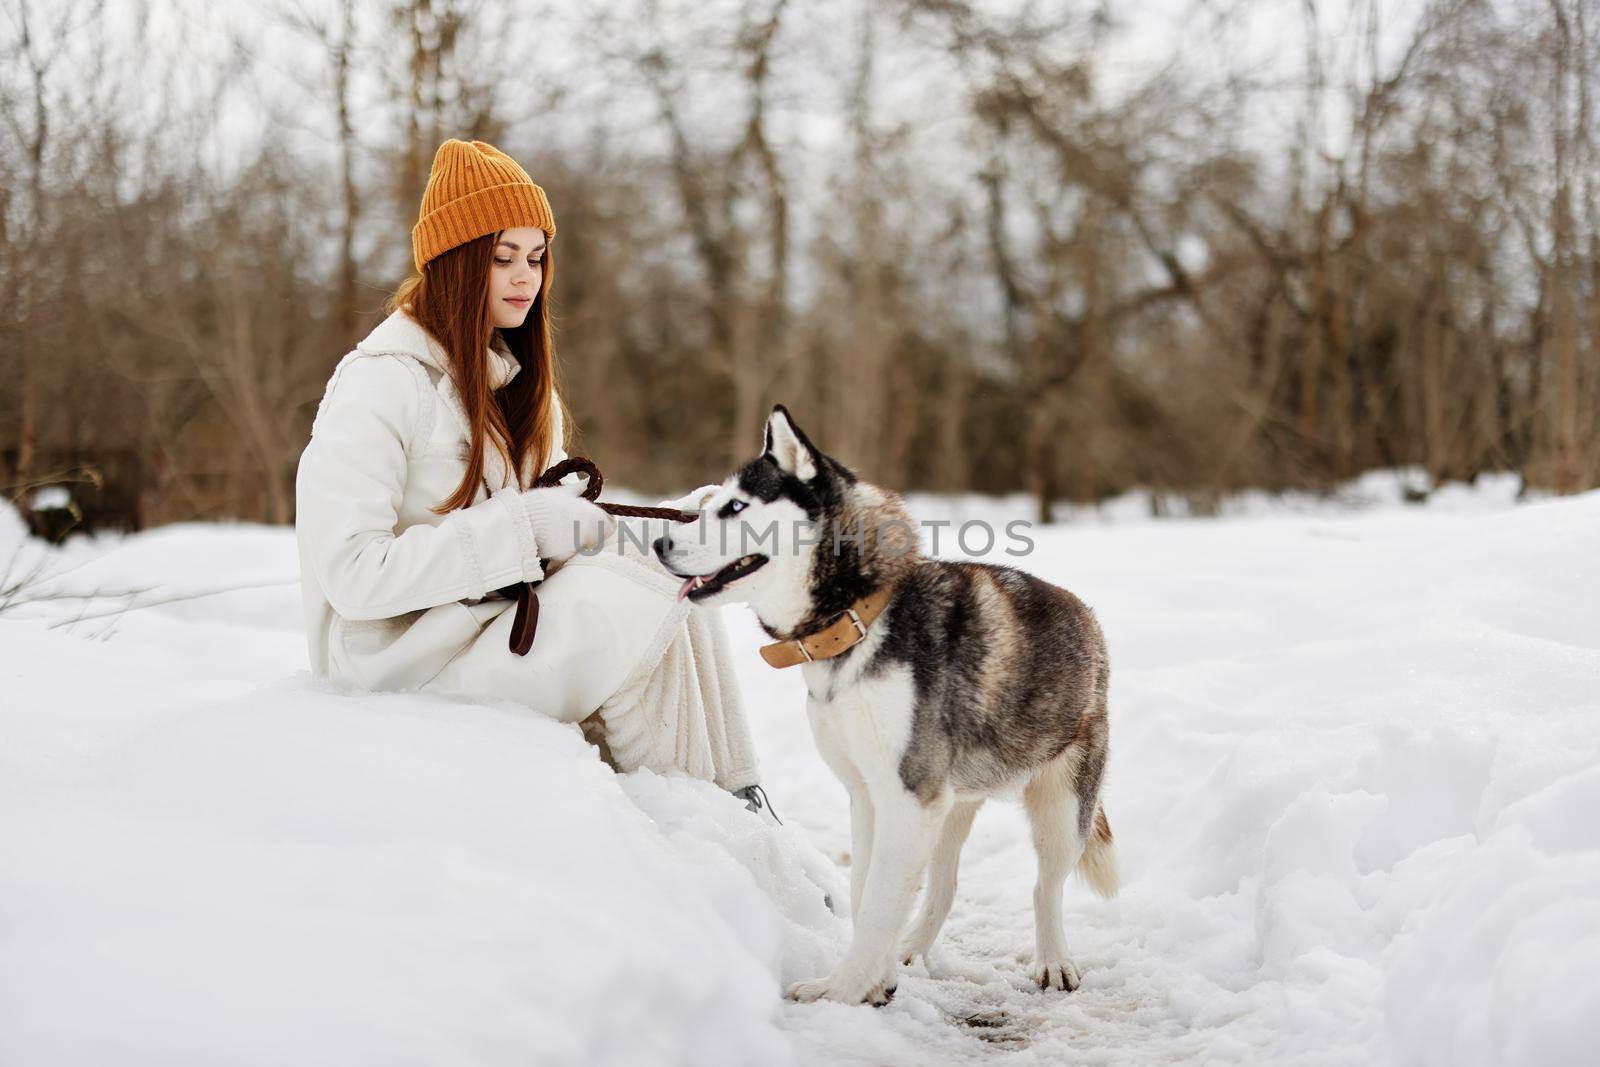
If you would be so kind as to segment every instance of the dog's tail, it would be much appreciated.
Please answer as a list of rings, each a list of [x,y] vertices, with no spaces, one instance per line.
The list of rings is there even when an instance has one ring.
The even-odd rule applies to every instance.
[[[1093,890],[1103,897],[1109,899],[1115,895],[1119,887],[1119,878],[1111,830],[1103,806],[1097,806],[1092,830],[1076,868],[1077,872]]]

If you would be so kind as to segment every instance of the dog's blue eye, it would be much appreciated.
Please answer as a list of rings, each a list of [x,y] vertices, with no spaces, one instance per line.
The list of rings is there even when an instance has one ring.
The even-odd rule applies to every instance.
[[[745,509],[747,505],[744,501],[735,499],[731,501],[722,508],[719,513],[719,517],[728,517]]]

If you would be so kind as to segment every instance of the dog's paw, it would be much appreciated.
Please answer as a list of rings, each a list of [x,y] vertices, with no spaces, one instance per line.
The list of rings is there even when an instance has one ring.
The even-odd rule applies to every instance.
[[[1065,991],[1074,991],[1079,988],[1082,978],[1081,970],[1068,956],[1060,955],[1035,965],[1032,976],[1041,988]]]
[[[919,956],[926,956],[932,944],[931,940],[912,935],[901,941],[896,951],[895,957],[902,965],[909,965]]]
[[[825,977],[796,983],[790,986],[787,992],[788,998],[807,1004],[822,998],[848,1004],[868,1003],[876,1006],[883,1006],[892,999],[896,989],[893,976],[888,976],[876,982],[855,980],[837,973]]]
[[[786,993],[787,998],[802,1003],[810,1003],[828,996],[829,990],[829,984],[827,978],[822,978],[793,983],[788,989]]]

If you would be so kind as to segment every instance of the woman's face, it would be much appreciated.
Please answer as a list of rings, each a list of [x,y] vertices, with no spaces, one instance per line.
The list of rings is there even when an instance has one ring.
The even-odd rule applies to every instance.
[[[523,324],[541,287],[547,242],[546,232],[536,227],[521,227],[502,231],[497,239],[490,268],[489,291],[491,314],[495,326],[499,328],[515,328]]]

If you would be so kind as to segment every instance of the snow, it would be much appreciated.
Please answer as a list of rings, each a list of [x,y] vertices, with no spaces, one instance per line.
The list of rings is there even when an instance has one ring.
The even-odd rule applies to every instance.
[[[253,525],[180,524],[125,537],[74,538],[58,549],[24,540],[16,514],[0,510],[0,573],[58,573],[43,588],[117,598],[49,600],[0,609],[0,1064],[956,1063],[1006,1062],[1589,1063],[1600,1029],[1600,494],[1518,503],[1505,481],[1447,489],[1422,506],[1399,504],[1402,472],[1367,478],[1333,500],[1252,495],[1225,503],[1221,518],[1148,520],[1149,498],[1131,497],[1030,532],[1036,551],[1014,562],[1073,589],[1097,609],[1112,648],[1112,752],[1105,797],[1123,874],[1122,894],[1106,903],[1073,880],[1066,891],[1069,941],[1086,975],[1076,994],[1043,993],[1030,983],[1033,858],[1021,810],[997,801],[981,811],[965,850],[956,904],[931,962],[908,967],[888,1008],[784,1002],[785,984],[822,973],[847,945],[848,922],[823,908],[822,892],[847,902],[847,796],[815,754],[798,674],[765,667],[747,608],[725,609],[770,793],[784,827],[771,827],[714,786],[674,776],[610,774],[576,731],[509,705],[462,705],[416,694],[336,694],[305,670],[292,531]],[[1031,519],[1026,499],[912,497],[921,517]]]
[[[31,508],[37,511],[56,509],[66,509],[71,506],[71,493],[63,486],[51,485],[32,491],[29,496],[29,504]]]

